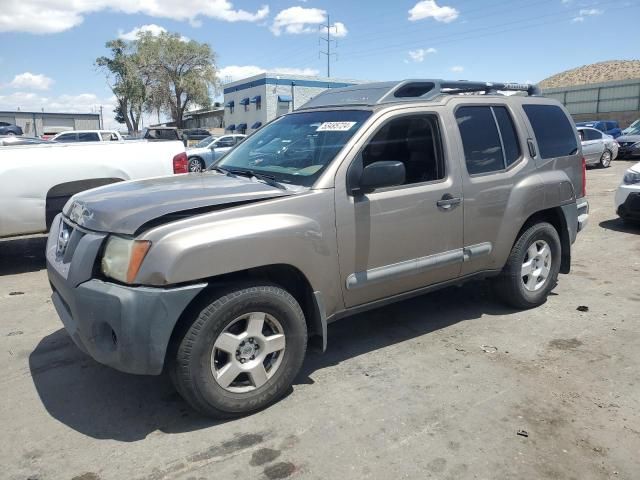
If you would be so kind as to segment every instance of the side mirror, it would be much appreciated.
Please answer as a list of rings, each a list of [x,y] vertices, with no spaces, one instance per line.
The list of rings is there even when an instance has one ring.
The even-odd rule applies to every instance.
[[[404,163],[397,161],[378,161],[366,166],[362,171],[357,190],[360,193],[366,193],[371,192],[379,188],[400,185],[405,182],[406,174]]]

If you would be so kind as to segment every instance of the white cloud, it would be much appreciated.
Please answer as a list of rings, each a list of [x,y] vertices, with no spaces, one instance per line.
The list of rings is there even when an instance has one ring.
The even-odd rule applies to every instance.
[[[141,25],[143,26],[133,28],[130,32],[124,32],[123,30],[119,30],[118,34],[118,38],[128,41],[133,41],[138,39],[138,35],[142,33],[148,33],[154,36],[157,36],[168,31],[164,27],[154,24]],[[180,38],[183,42],[187,42],[191,39],[182,35]]]
[[[415,62],[419,63],[424,61],[426,55],[431,54],[437,53],[437,49],[431,47],[426,49],[419,48],[421,49],[412,50],[408,52],[409,57]]]
[[[254,12],[236,9],[229,0],[183,0],[179,2],[172,0],[148,0],[142,1],[116,0],[3,0],[0,18],[0,32],[16,31],[40,34],[61,32],[72,28],[82,23],[85,15],[107,10],[128,14],[144,14],[152,17],[173,19],[179,21],[188,21],[195,25],[199,23],[198,17],[203,17],[230,22],[237,22],[241,21],[256,22],[263,20],[269,15],[269,8],[266,4]]]
[[[33,74],[29,72],[24,72],[24,73],[16,75],[9,85],[11,87],[19,89],[25,89],[48,90],[50,86],[55,82],[50,78],[42,74]]]
[[[307,8],[298,6],[294,6],[283,10],[278,13],[274,19],[271,28],[272,33],[277,36],[281,35],[282,33],[295,34],[326,32],[327,11],[316,8]],[[333,37],[345,37],[348,33],[346,25],[341,22],[335,22],[330,29],[330,35]]]
[[[267,69],[258,66],[250,65],[242,66],[232,65],[220,69],[217,76],[224,82],[234,81],[250,77],[267,71],[284,75],[295,75],[316,76],[320,73],[317,69],[307,68],[297,68],[279,67]]]
[[[437,21],[447,23],[451,22],[458,18],[459,14],[458,10],[449,6],[438,6],[435,0],[421,0],[413,8],[409,10],[409,21],[415,21],[427,18],[432,18]]]
[[[604,13],[604,10],[593,8],[589,9],[583,9],[579,10],[579,12],[578,16],[574,17],[571,21],[575,23],[578,22],[584,22],[586,18],[587,17],[600,15]]]
[[[452,72],[459,73],[464,71],[464,67],[459,65],[455,65],[457,66],[450,67],[452,68],[450,69]]]

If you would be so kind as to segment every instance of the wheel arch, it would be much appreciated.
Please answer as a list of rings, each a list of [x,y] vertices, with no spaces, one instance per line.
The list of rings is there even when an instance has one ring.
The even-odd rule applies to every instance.
[[[175,346],[190,326],[198,311],[202,310],[210,301],[213,295],[217,295],[232,288],[241,288],[250,284],[258,282],[274,284],[281,287],[290,293],[296,300],[303,311],[307,328],[310,346],[322,351],[326,350],[326,317],[321,292],[314,291],[309,281],[302,271],[292,265],[284,264],[272,264],[219,275],[201,280],[209,285],[195,297],[185,309],[174,326],[165,359],[165,367],[167,363],[167,358],[174,353]]]
[[[528,217],[520,229],[514,241],[514,246],[524,231],[534,224],[544,222],[550,223],[556,230],[560,238],[562,252],[561,257],[560,273],[566,274],[570,273],[571,259],[571,238],[566,217],[562,207],[558,206],[538,211]]]

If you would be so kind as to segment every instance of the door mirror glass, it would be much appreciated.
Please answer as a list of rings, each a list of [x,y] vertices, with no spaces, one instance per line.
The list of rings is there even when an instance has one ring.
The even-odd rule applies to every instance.
[[[379,188],[401,185],[405,182],[406,174],[404,163],[397,161],[377,161],[367,166],[362,170],[362,174],[358,185],[360,193],[367,193]]]

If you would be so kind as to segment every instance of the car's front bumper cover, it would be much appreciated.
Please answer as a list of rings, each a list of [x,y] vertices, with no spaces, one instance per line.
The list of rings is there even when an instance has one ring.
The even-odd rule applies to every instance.
[[[178,320],[191,301],[206,287],[206,283],[170,288],[163,288],[123,285],[89,277],[102,239],[86,231],[76,243],[72,257],[66,262],[56,255],[56,240],[61,225],[58,217],[52,226],[46,252],[48,276],[53,291],[52,302],[66,329],[77,346],[98,362],[127,373],[156,375],[162,372],[166,353],[173,330]]]
[[[629,192],[624,202],[619,205],[617,209],[617,213],[620,217],[624,219],[635,220],[640,221],[640,192]]]

